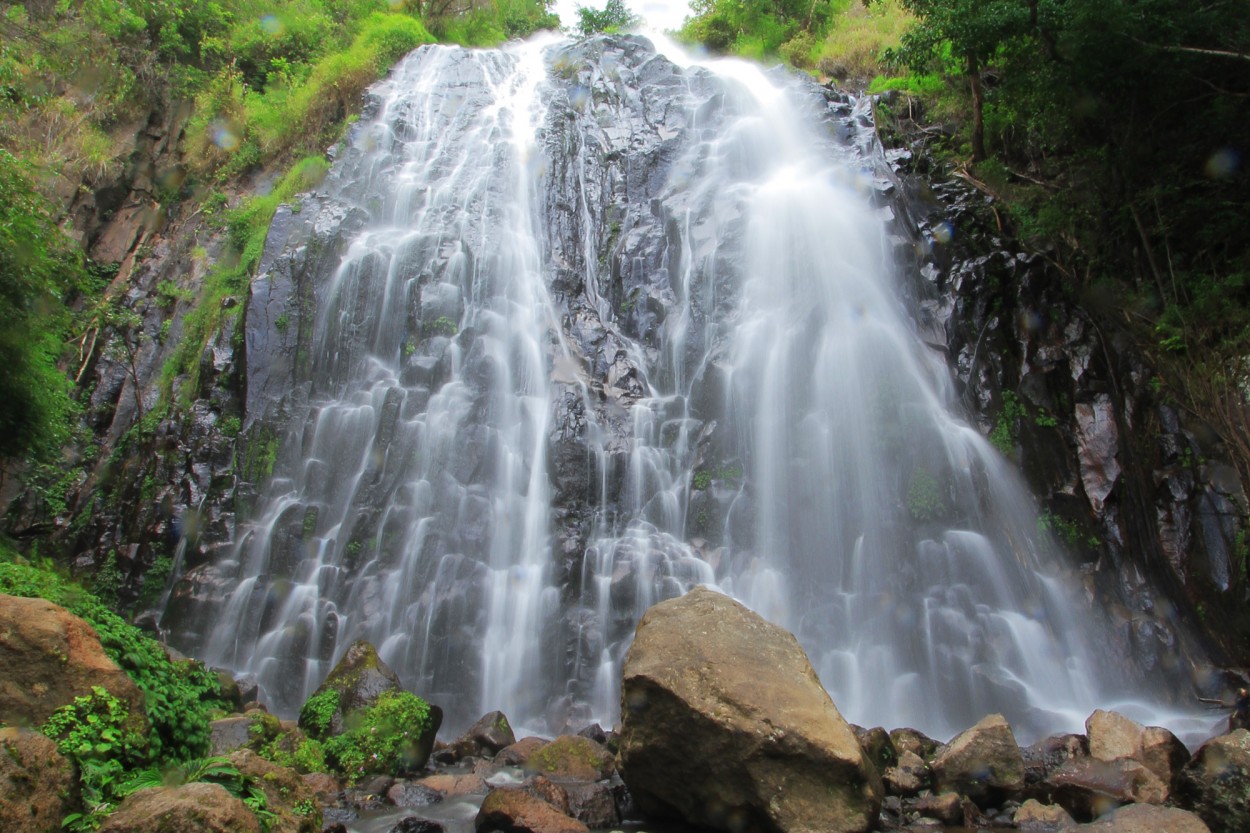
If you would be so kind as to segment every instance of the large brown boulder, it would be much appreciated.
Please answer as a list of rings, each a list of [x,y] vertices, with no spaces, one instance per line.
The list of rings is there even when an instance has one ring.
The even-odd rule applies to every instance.
[[[1121,805],[1133,803],[1150,804],[1162,804],[1168,796],[1168,788],[1154,773],[1138,761],[1126,758],[1104,761],[1088,758],[1070,760],[1054,770],[1040,786],[1039,791],[1067,810],[1077,819],[1088,820],[1096,818]]]
[[[1024,785],[1025,770],[1023,757],[1010,726],[1001,715],[993,714],[984,718],[974,726],[958,735],[948,744],[940,748],[930,763],[935,791],[951,790],[972,798],[994,800],[1018,792]]]
[[[1250,830],[1250,730],[1240,729],[1219,737],[1205,743],[1178,776],[1176,791],[1178,800],[1184,805],[1192,808],[1215,833],[1243,833]]]
[[[1103,761],[1110,761],[1122,758],[1134,758],[1141,745],[1142,735],[1146,729],[1143,725],[1117,712],[1098,709],[1093,712],[1085,722],[1086,733],[1089,740],[1089,753],[1091,757]]]
[[[546,745],[549,741],[536,737],[530,736],[521,739],[499,751],[495,756],[494,760],[496,764],[520,766],[533,754]]]
[[[1035,833],[1069,833],[1077,829],[1077,824],[1062,806],[1043,804],[1034,799],[1027,799],[1017,810],[1013,818],[1013,823],[1017,829]]]
[[[619,760],[621,775],[642,812],[722,830],[758,829],[783,833],[839,833],[872,829],[881,806],[882,786],[851,728],[836,709],[794,636],[727,597],[703,587],[684,596],[652,606],[641,620],[624,665]]]
[[[1136,760],[1148,768],[1165,784],[1170,786],[1179,772],[1190,759],[1189,752],[1174,734],[1162,727],[1146,727],[1116,712],[1096,710],[1085,722],[1089,743],[1090,756],[1101,761],[1124,759]]]
[[[101,686],[128,705],[133,715],[145,715],[143,693],[105,652],[95,631],[88,623],[57,605],[43,599],[0,595],[0,721],[14,725],[37,726],[45,721],[56,709],[73,701],[75,697],[89,695],[93,686]]]
[[[62,818],[68,810],[76,783],[72,764],[58,752],[56,744],[42,734],[11,728],[0,729],[0,830],[36,833],[59,833]]]
[[[1150,805],[1130,805],[1116,810],[1088,824],[1081,825],[1076,829],[1081,833],[1211,833],[1209,829],[1198,816],[1184,810]]]
[[[161,787],[142,790],[127,797],[99,829],[98,833],[261,833],[261,827],[256,817],[239,799],[232,796],[220,785],[203,782],[197,782],[177,787]]]
[[[500,831],[504,833],[588,833],[589,829],[586,825],[566,815],[558,809],[545,801],[519,789],[493,789],[483,801],[475,820],[475,830],[480,831]]]

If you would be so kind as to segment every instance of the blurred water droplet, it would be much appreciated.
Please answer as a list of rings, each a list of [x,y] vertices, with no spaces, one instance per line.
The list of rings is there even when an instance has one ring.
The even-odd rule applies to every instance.
[[[268,35],[275,37],[281,36],[285,32],[285,27],[284,23],[272,14],[263,15],[260,21],[260,25],[263,31]]]
[[[221,149],[230,152],[236,151],[242,142],[233,124],[224,120],[216,120],[212,126],[212,135],[214,144]]]
[[[1224,179],[1236,173],[1240,166],[1240,156],[1235,149],[1226,147],[1218,150],[1209,157],[1205,166],[1205,172],[1208,177],[1214,179]]]

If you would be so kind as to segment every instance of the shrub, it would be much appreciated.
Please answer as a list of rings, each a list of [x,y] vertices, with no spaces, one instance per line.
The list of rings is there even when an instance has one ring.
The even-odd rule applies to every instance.
[[[430,725],[428,704],[418,696],[405,691],[390,691],[382,694],[373,705],[347,715],[350,728],[342,734],[328,739],[323,745],[326,759],[330,766],[354,781],[365,775],[374,773],[401,774],[416,763],[417,743]]]
[[[209,710],[224,707],[217,678],[200,664],[189,661],[173,662],[159,644],[122,619],[86,590],[50,572],[27,565],[0,561],[0,592],[18,596],[45,598],[87,621],[96,630],[105,651],[145,694],[145,703],[152,731],[148,738],[143,761],[185,760],[201,756],[209,749]],[[134,756],[127,752],[127,760]]]
[[[301,708],[298,721],[299,726],[311,736],[319,739],[323,738],[328,734],[333,718],[339,707],[340,695],[336,689],[327,688],[312,696]]]

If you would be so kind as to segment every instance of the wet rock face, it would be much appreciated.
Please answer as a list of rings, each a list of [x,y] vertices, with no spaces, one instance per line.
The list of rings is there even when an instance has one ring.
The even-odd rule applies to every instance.
[[[875,825],[882,794],[880,781],[850,728],[829,699],[794,637],[719,593],[699,587],[679,599],[655,605],[642,619],[625,665],[619,759],[622,777],[642,812],[724,830],[758,827],[781,832],[866,831]]]
[[[943,208],[920,222],[922,256],[916,290],[919,327],[946,351],[964,401],[983,431],[1019,462],[1043,509],[1043,524],[1084,567],[1087,585],[1102,609],[1128,608],[1133,620],[1110,623],[1116,653],[1136,655],[1142,676],[1168,670],[1181,645],[1195,656],[1207,652],[1193,644],[1194,605],[1199,602],[1210,614],[1202,625],[1235,656],[1247,656],[1250,631],[1235,602],[1229,556],[1248,502],[1241,484],[1221,458],[1225,453],[1210,427],[1174,408],[1160,392],[1159,378],[1094,292],[1073,298],[1070,279],[1005,235],[984,195],[956,181],[930,183]],[[1209,687],[1209,696],[1221,694],[1217,683]]]
[[[214,517],[197,526],[161,623],[181,647],[235,668],[248,664],[248,648],[215,646],[209,624],[228,606],[255,612],[233,626],[247,640],[275,628],[314,550],[333,550],[320,602],[282,635],[261,682],[271,707],[289,711],[305,698],[309,663],[331,663],[346,639],[409,634],[386,651],[407,685],[423,691],[436,678],[453,726],[466,726],[481,710],[464,695],[484,689],[482,663],[464,649],[485,637],[497,518],[502,511],[493,480],[500,477],[501,433],[491,420],[514,348],[495,326],[504,296],[488,311],[474,307],[514,277],[508,233],[479,217],[449,217],[358,259],[350,275],[337,274],[351,240],[394,210],[372,185],[401,177],[409,160],[427,152],[438,167],[463,147],[430,148],[429,137],[419,136],[413,99],[395,100],[374,89],[363,122],[337,152],[335,167],[322,187],[277,211],[225,362],[238,375],[230,404],[236,433],[222,455],[234,468],[201,467],[200,510]],[[552,405],[540,462],[550,483],[551,585],[561,588],[561,615],[541,634],[546,678],[571,681],[559,732],[585,724],[601,656],[620,662],[637,617],[650,601],[678,595],[696,579],[690,545],[639,517],[631,570],[614,577],[612,620],[595,612],[585,564],[600,535],[621,539],[640,487],[629,475],[636,431],[651,431],[687,457],[709,457],[725,431],[710,418],[724,401],[722,357],[701,361],[721,335],[711,322],[733,317],[732,276],[744,219],[723,208],[720,231],[684,239],[678,225],[723,199],[684,189],[683,156],[706,132],[715,132],[735,117],[719,82],[701,70],[677,68],[639,37],[595,38],[549,51],[549,81],[540,85],[542,171],[534,207],[554,317],[540,345]],[[514,57],[441,50],[436,61],[449,103],[435,133],[448,136],[490,101],[482,76],[509,71]],[[354,402],[353,418],[373,424],[369,448],[318,447],[322,419],[340,392],[394,353],[399,355],[386,394]],[[750,500],[729,477],[701,487],[692,522],[710,553],[728,532],[749,541]],[[457,406],[430,424],[458,422],[443,459],[415,461],[413,421],[447,398],[447,382],[455,380]],[[630,410],[658,379],[671,388],[677,378],[683,392],[646,428]],[[250,598],[233,597],[260,553],[239,550],[256,522],[264,526],[266,568],[248,584]],[[330,518],[348,473],[365,456],[379,462],[362,474],[349,513]],[[279,518],[256,517],[294,482],[303,493]],[[417,565],[402,579],[410,597],[392,600],[387,572],[406,559]],[[687,309],[686,337],[665,347],[670,314]],[[493,183],[486,198],[511,207],[525,200]],[[830,122],[850,116],[811,92]],[[204,422],[217,416],[215,386],[205,395]],[[383,163],[370,153],[376,141],[396,150]],[[381,297],[396,320],[377,314]]]

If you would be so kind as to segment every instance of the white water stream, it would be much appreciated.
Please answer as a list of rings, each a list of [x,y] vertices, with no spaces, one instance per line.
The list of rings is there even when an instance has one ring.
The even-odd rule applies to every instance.
[[[561,42],[541,39],[491,52],[427,46],[407,58],[376,89],[376,113],[359,125],[325,188],[334,201],[368,216],[319,283],[307,406],[289,426],[273,479],[220,571],[234,588],[213,611],[208,660],[256,674],[273,706],[290,712],[317,686],[353,639],[368,638],[414,690],[445,706],[452,729],[493,708],[538,731],[618,717],[620,665],[635,621],[649,605],[703,583],[717,586],[798,635],[843,714],[862,725],[915,726],[941,739],[998,710],[1026,737],[1076,728],[1094,708],[1118,706],[1154,723],[1165,719],[1160,691],[1129,692],[1084,601],[1064,575],[1065,556],[1037,528],[1036,510],[1014,471],[957,412],[945,363],[918,340],[900,295],[890,212],[873,188],[886,174],[862,112],[847,105],[841,117],[813,86],[741,62],[700,62],[663,43],[664,57],[601,45],[584,57]],[[573,412],[587,479],[577,518],[561,510],[552,462]],[[645,335],[637,323],[649,298],[662,305]],[[613,114],[631,107],[646,118],[618,125]]]

